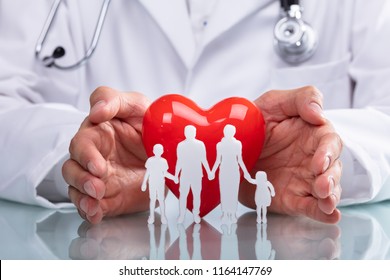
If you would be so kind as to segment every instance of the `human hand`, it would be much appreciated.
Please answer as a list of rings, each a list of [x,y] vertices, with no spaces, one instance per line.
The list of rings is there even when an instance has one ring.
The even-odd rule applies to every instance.
[[[179,180],[177,176],[175,176],[174,179],[174,183],[177,184],[179,183]]]
[[[141,135],[143,116],[150,103],[143,95],[136,93],[122,93],[110,88],[100,87],[93,92],[90,98],[91,108],[89,116],[85,119],[80,128],[72,140],[70,146],[70,159],[65,162],[63,168],[63,175],[69,186],[69,197],[78,209],[80,216],[92,223],[99,223],[104,216],[115,216],[121,214],[142,211],[148,209],[148,195],[141,191],[139,187],[142,183],[145,171],[144,164],[147,157],[142,142]]]
[[[208,172],[208,179],[210,180],[214,180],[215,176],[215,173],[213,172]]]
[[[312,86],[288,91],[271,91],[258,98],[255,102],[262,111],[266,124],[266,138],[262,153],[253,171],[262,170],[266,172],[269,180],[274,185],[276,194],[269,209],[271,211],[291,215],[303,215],[322,222],[335,223],[340,220],[340,212],[335,208],[339,202],[341,193],[340,180],[342,168],[339,158],[342,148],[342,142],[340,138],[335,132],[331,124],[322,116],[322,94]],[[255,188],[245,187],[240,189],[240,200],[243,204],[255,208],[254,197]]]
[[[143,183],[141,187],[141,189],[144,193],[146,191],[147,187],[146,188],[146,183]]]

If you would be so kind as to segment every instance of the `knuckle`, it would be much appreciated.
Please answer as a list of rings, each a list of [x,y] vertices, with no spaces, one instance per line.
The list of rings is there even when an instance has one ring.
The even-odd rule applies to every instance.
[[[308,96],[317,100],[322,101],[323,99],[323,95],[321,91],[316,87],[312,85],[308,85],[302,88],[303,95],[304,94]]]
[[[107,86],[99,86],[94,90],[90,96],[90,104],[94,104],[97,100],[101,98],[102,95],[106,95],[107,93],[112,91],[112,88],[111,88]]]
[[[71,139],[69,147],[69,152],[71,156],[75,154],[78,140],[77,138],[77,134]]]

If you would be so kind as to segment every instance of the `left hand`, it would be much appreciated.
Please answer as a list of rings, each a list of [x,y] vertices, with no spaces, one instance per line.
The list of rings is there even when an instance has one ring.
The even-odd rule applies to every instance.
[[[303,215],[322,222],[335,223],[340,220],[340,212],[336,207],[339,202],[341,193],[340,181],[342,169],[341,163],[339,159],[342,148],[342,142],[340,138],[335,132],[333,126],[322,116],[322,95],[318,90],[312,87],[306,87],[288,91],[269,91],[254,101],[261,110],[266,123],[266,138],[262,153],[253,171],[262,170],[266,172],[268,179],[274,186],[276,195],[273,199],[269,209],[274,212],[291,215]],[[253,186],[244,185],[240,189],[240,201],[245,205],[255,208],[254,195],[255,190]]]

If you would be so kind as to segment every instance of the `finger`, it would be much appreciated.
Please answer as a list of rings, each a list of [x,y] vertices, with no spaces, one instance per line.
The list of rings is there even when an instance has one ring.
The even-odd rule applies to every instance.
[[[318,206],[322,212],[323,211],[326,214],[331,214],[336,208],[336,207],[340,201],[341,191],[341,187],[340,185],[336,185],[331,195],[324,199],[319,199],[318,204]]]
[[[275,90],[267,92],[258,98],[255,102],[261,110],[265,112],[270,119],[279,122],[287,118],[294,117],[300,117],[307,122],[316,125],[320,125],[325,123],[325,120],[322,107],[323,99],[321,92],[317,88],[310,86],[291,90]]]
[[[319,208],[317,199],[313,197],[302,197],[296,201],[300,206],[298,209],[300,214],[321,222],[333,224],[338,222],[340,220],[341,216],[340,212],[337,208],[331,213],[329,214],[325,213]]]
[[[99,87],[91,94],[90,101],[91,109],[89,119],[94,123],[101,123],[113,119],[114,117],[123,119],[133,117],[143,117],[144,114],[150,103],[149,99],[145,96],[139,93],[124,93],[108,87]]]
[[[92,215],[87,215],[87,220],[92,224],[97,224],[101,222],[103,218],[104,217],[102,208],[100,207],[98,208],[96,213]]]
[[[315,175],[322,174],[328,170],[332,166],[333,166],[335,161],[339,159],[343,146],[342,140],[337,133],[331,132],[321,136],[321,137],[317,146],[318,147],[314,147],[315,151],[314,155],[312,160],[311,167]]]
[[[342,172],[342,165],[340,160],[339,159],[334,162],[331,167],[322,174],[317,177],[316,178],[313,184],[312,191],[313,196],[317,198],[323,199],[326,198],[335,192],[334,188],[340,184],[340,183]]]
[[[80,192],[88,195],[98,200],[102,199],[105,193],[105,184],[98,178],[97,178],[90,173],[84,170],[75,160],[69,159],[64,164],[62,169],[62,173],[64,178],[67,183],[75,188]]]
[[[97,147],[97,146],[101,146],[99,142],[101,141],[100,137],[96,137],[95,132],[89,129],[88,133],[84,132],[84,133],[79,132],[75,136],[71,141],[69,149],[70,157],[72,159],[78,163],[86,170],[96,177],[101,177],[105,174],[107,169],[106,162]],[[83,135],[87,134],[87,136]]]
[[[89,196],[82,193],[75,188],[71,186],[70,185],[68,192],[69,197],[72,203],[77,207],[79,211],[81,211],[80,215],[84,218],[88,219],[89,220],[88,216],[93,216],[98,212],[99,206],[99,201]]]

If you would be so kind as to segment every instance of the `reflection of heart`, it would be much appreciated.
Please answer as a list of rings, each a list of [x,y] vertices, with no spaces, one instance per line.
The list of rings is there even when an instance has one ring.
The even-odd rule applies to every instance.
[[[214,164],[216,157],[216,144],[221,141],[223,134],[223,129],[225,125],[230,124],[236,127],[236,131],[235,138],[242,142],[242,154],[244,163],[249,171],[252,169],[260,154],[264,142],[265,134],[265,126],[262,114],[255,104],[243,98],[229,98],[222,101],[207,110],[203,110],[197,106],[194,102],[184,96],[171,94],[163,96],[152,103],[145,114],[143,122],[143,142],[148,156],[153,156],[153,146],[156,144],[162,144],[164,148],[164,152],[162,156],[168,161],[169,167],[169,172],[174,175],[177,157],[176,152],[178,143],[184,140],[184,128],[188,125],[192,125],[196,127],[197,131],[196,138],[204,142],[206,148],[207,158],[211,169]],[[214,180],[209,181],[204,170],[202,185],[200,214],[201,218],[215,208],[220,202],[218,171]],[[176,197],[179,197],[179,185],[168,179],[167,178],[166,183],[169,189],[174,193]],[[187,203],[187,208],[192,211],[192,192],[189,193]]]

